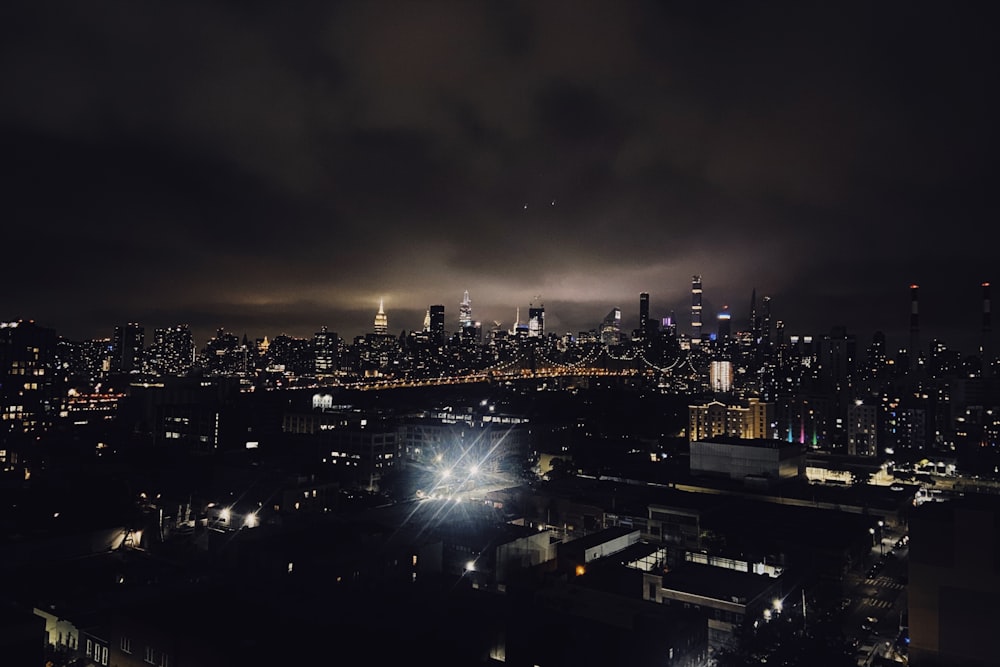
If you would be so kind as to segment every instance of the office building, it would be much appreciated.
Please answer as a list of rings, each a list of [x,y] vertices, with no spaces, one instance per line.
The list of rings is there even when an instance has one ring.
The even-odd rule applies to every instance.
[[[848,454],[852,456],[862,456],[875,457],[878,453],[878,424],[877,420],[878,408],[874,405],[868,405],[859,400],[849,405],[847,417],[847,434]]]
[[[54,329],[40,326],[32,321],[16,321],[12,322],[0,322],[0,423],[0,442],[8,435],[23,435],[43,432],[52,425],[55,409],[52,365],[57,343]]]
[[[694,275],[692,281],[692,287],[691,292],[692,296],[691,317],[691,346],[694,347],[700,346],[702,339],[702,280],[700,275]]]
[[[140,371],[144,349],[144,328],[136,323],[130,323],[115,327],[113,341],[112,373],[131,373]]]
[[[651,333],[650,312],[650,298],[647,292],[640,293],[639,312],[639,334],[643,339],[647,339]]]
[[[599,336],[600,342],[604,345],[618,345],[621,341],[621,312],[620,308],[613,308],[602,321],[600,327]]]
[[[543,304],[537,307],[529,305],[528,334],[529,337],[544,337],[544,318],[545,312]]]
[[[445,336],[445,306],[438,304],[429,306],[429,331],[432,337],[439,342],[443,341]]]
[[[331,332],[324,325],[319,331],[315,333],[312,341],[313,355],[313,371],[316,376],[320,377],[333,374],[337,370],[339,338],[335,332]]]
[[[724,310],[718,314],[717,319],[718,323],[717,336],[717,340],[721,342],[725,342],[729,340],[731,336],[731,314],[728,310],[728,306],[724,306]]]
[[[161,328],[155,328],[152,341],[144,359],[143,370],[154,377],[184,375],[191,369],[195,358],[195,344],[192,333],[188,325],[182,324],[171,327]]]

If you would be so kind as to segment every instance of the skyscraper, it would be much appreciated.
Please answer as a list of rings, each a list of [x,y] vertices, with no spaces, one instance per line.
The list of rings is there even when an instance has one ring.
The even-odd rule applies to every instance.
[[[694,275],[692,281],[692,298],[691,315],[692,319],[691,328],[691,343],[692,347],[701,345],[702,339],[702,281],[700,275]]]
[[[717,317],[718,321],[718,327],[717,338],[720,342],[727,341],[731,336],[731,315],[728,310],[728,306],[724,306],[723,311],[719,313]]]
[[[535,307],[529,304],[528,337],[544,337],[544,306]]]
[[[113,342],[112,371],[119,373],[129,373],[140,370],[144,346],[144,328],[136,323],[128,323],[127,325],[115,326]]]
[[[445,333],[445,306],[438,304],[429,306],[430,324],[430,329],[431,335],[440,341],[443,340]]]
[[[171,327],[154,329],[153,341],[148,349],[146,359],[143,365],[145,371],[156,376],[183,375],[188,372],[194,363],[195,351],[195,345],[192,332],[187,324],[182,324]]]
[[[384,300],[380,298],[379,309],[374,320],[374,330],[376,334],[388,334],[388,327],[387,316],[384,310]]]
[[[603,320],[600,327],[600,342],[605,345],[615,345],[621,342],[621,333],[620,329],[621,315],[621,309],[616,307],[611,310]]]
[[[639,310],[639,333],[644,338],[648,338],[650,330],[650,322],[649,317],[650,313],[649,306],[649,294],[645,292],[640,293]]]
[[[471,302],[468,291],[466,290],[459,307],[459,325],[460,329],[466,329],[474,325],[472,314]]]
[[[336,333],[330,332],[326,326],[322,326],[320,331],[316,332],[312,340],[313,356],[313,372],[318,376],[330,374],[336,371],[337,365],[337,347],[338,337]]]

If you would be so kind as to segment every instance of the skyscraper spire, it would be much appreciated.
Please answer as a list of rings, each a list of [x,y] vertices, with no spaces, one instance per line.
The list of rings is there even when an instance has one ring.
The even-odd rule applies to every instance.
[[[468,328],[473,326],[471,303],[468,290],[465,291],[459,309],[459,326],[463,329]]]
[[[379,309],[374,320],[374,329],[376,334],[386,334],[388,331],[388,327],[387,316],[384,311],[384,300],[380,298]]]

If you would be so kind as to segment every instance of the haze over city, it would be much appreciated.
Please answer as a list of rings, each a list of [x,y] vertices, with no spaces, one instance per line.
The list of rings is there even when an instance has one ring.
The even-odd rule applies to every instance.
[[[979,331],[979,286],[996,267],[997,207],[985,177],[996,150],[993,37],[987,23],[964,6],[920,2],[663,6],[656,2],[354,3],[104,3],[22,2],[7,5],[0,69],[7,89],[0,107],[0,145],[7,160],[4,280],[3,318],[36,319],[72,338],[104,337],[117,322],[140,321],[151,327],[189,322],[201,341],[220,326],[241,334],[308,336],[324,325],[348,338],[367,331],[382,298],[395,332],[419,328],[428,304],[445,304],[450,316],[469,289],[477,320],[511,326],[517,308],[544,302],[551,332],[589,330],[614,306],[633,319],[639,292],[650,292],[654,316],[684,316],[692,274],[704,276],[706,323],[726,304],[737,322],[746,317],[752,288],[769,297],[788,330],[821,334],[841,323],[864,340],[877,329],[902,344],[909,322],[909,284],[920,284],[922,330],[966,349],[958,336]]]

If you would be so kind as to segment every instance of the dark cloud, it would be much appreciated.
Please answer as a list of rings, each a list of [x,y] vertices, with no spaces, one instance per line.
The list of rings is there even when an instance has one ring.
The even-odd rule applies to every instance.
[[[684,322],[692,274],[703,275],[707,307],[729,306],[738,322],[748,309],[751,289],[772,296],[774,313],[792,329],[821,333],[843,323],[865,338],[875,329],[906,333],[910,282],[919,282],[926,295],[925,322],[955,336],[978,325],[977,287],[996,266],[996,204],[987,180],[996,150],[995,45],[988,21],[961,4],[902,3],[610,3],[598,2],[336,2],[8,3],[0,45],[0,141],[5,163],[5,244],[3,317],[44,319],[74,337],[104,335],[118,321],[142,319],[151,327],[187,321],[206,335],[221,326],[255,335],[310,334],[324,324],[348,337],[369,329],[379,298],[386,298],[393,329],[416,329],[431,302],[455,309],[464,289],[470,290],[477,318],[511,324],[518,308],[544,301],[554,331],[589,330],[615,305],[633,327],[639,291],[649,291],[661,317],[673,310]]]

